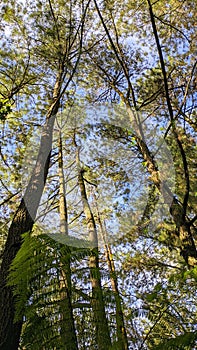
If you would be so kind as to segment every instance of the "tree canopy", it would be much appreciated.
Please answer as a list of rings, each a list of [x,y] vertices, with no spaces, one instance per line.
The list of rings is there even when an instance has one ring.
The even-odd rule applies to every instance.
[[[100,350],[157,350],[161,349],[194,350],[197,344],[196,315],[197,245],[197,213],[196,158],[197,152],[196,83],[197,62],[196,57],[196,44],[197,34],[195,28],[197,5],[196,1],[162,0],[154,1],[78,0],[8,0],[1,3],[0,33],[2,38],[0,48],[0,117],[1,129],[0,152],[0,222],[1,226],[0,247],[1,272],[0,279],[0,350],[32,349]]]

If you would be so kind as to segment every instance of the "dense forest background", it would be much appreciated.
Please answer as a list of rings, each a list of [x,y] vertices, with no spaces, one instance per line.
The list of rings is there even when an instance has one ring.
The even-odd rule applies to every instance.
[[[197,70],[196,47],[197,38],[196,25],[197,2],[186,0],[143,0],[139,1],[87,0],[2,0],[0,23],[0,119],[1,129],[0,152],[0,224],[1,228],[0,245],[0,350],[30,349],[35,350],[171,350],[193,350],[197,348],[197,316],[196,291],[197,269],[197,189],[196,182],[197,128],[196,105]]]

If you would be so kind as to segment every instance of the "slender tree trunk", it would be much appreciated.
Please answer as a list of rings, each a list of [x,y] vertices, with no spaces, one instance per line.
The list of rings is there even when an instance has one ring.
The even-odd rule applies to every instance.
[[[66,194],[65,184],[64,173],[63,151],[62,145],[62,141],[61,130],[59,133],[59,140],[58,144],[59,152],[58,158],[59,178],[59,204],[60,224],[60,233],[64,235],[68,236],[68,215],[67,211]]]
[[[126,330],[124,322],[124,316],[122,308],[122,303],[119,291],[117,277],[114,263],[113,258],[113,254],[110,245],[107,243],[105,221],[103,225],[101,218],[96,199],[95,194],[93,194],[97,214],[97,218],[100,229],[104,243],[105,254],[106,256],[108,267],[110,273],[110,277],[112,289],[113,293],[114,293],[116,309],[116,316],[117,338],[118,342],[117,349],[120,350],[128,350],[129,348]]]
[[[171,214],[177,229],[178,235],[181,243],[180,252],[189,268],[191,268],[197,265],[197,251],[191,231],[190,227],[191,225],[186,216],[187,207],[189,195],[189,172],[185,153],[175,126],[175,121],[173,115],[172,103],[170,99],[165,64],[163,57],[162,49],[160,44],[156,26],[154,14],[152,8],[151,1],[147,0],[149,8],[150,17],[157,48],[162,71],[167,105],[172,127],[173,133],[181,154],[184,171],[186,186],[183,205],[178,202],[173,195],[170,190],[166,185],[163,186],[164,198],[169,205]],[[160,192],[161,190],[161,182],[157,165],[145,141],[141,124],[138,115],[138,110],[134,90],[130,79],[128,67],[118,42],[114,43],[96,0],[93,0],[100,19],[118,63],[119,63],[127,82],[127,92],[126,96],[109,78],[109,85],[117,92],[127,108],[128,113],[132,121],[134,114],[128,96],[131,96],[134,109],[136,113],[136,117],[135,121],[140,135],[135,135],[136,140],[139,151],[146,162],[147,169],[151,176],[152,181],[157,187]],[[176,210],[174,204],[176,201]],[[179,215],[177,215],[177,210],[179,211]],[[180,215],[182,215],[181,221],[180,219]]]
[[[167,205],[168,203],[170,213],[172,217],[177,229],[177,233],[180,240],[180,254],[184,259],[190,269],[197,265],[197,252],[193,237],[191,230],[191,225],[189,220],[187,220],[186,214],[186,210],[187,202],[182,204],[178,201],[169,188],[166,183],[161,183],[160,172],[156,162],[145,141],[143,133],[141,124],[139,124],[139,120],[135,120],[137,126],[139,126],[138,130],[139,134],[134,134],[138,149],[143,158],[146,162],[146,167],[148,171],[151,176],[151,180],[158,190],[158,192],[163,194],[164,200]],[[120,97],[125,104],[128,114],[132,120],[134,114],[129,102],[125,96],[116,88],[116,92],[120,95]],[[183,158],[186,156],[179,142],[183,154]],[[188,190],[190,189],[186,188],[186,198]]]
[[[81,22],[77,29],[72,41],[70,35],[62,45],[51,2],[49,1],[50,10],[52,14],[56,30],[57,37],[60,48],[64,47],[58,56],[57,61],[58,72],[56,82],[53,91],[53,100],[50,106],[46,117],[46,121],[43,130],[36,164],[24,196],[15,214],[10,227],[7,240],[4,251],[2,261],[0,279],[0,346],[1,350],[18,350],[18,346],[20,341],[20,336],[22,324],[22,320],[14,323],[15,303],[11,287],[7,287],[6,283],[10,267],[12,262],[20,248],[21,244],[21,235],[26,232],[32,229],[40,200],[42,195],[46,180],[49,167],[52,138],[54,121],[59,108],[60,99],[64,94],[69,84],[72,80],[75,74],[81,57],[83,41],[84,24],[87,11],[89,6],[90,0],[86,5],[82,4],[82,8],[83,12],[81,18]],[[70,74],[67,65],[73,68]],[[78,45],[76,50],[74,47],[74,42]],[[67,74],[70,75],[65,83]],[[74,30],[71,25],[70,32]],[[71,64],[72,59],[73,63]]]
[[[174,117],[174,113],[171,100],[169,91],[168,82],[165,63],[156,24],[152,6],[150,0],[147,0],[152,28],[156,44],[162,72],[163,76],[163,80],[165,92],[165,97],[168,109],[170,119],[171,123],[172,132],[181,156],[182,165],[184,173],[185,181],[185,186],[183,202],[181,205],[174,196],[170,210],[170,212],[173,218],[177,228],[179,238],[181,242],[181,254],[188,265],[189,268],[192,268],[197,265],[197,251],[193,237],[191,232],[190,225],[186,217],[189,197],[190,187],[190,182],[189,169],[185,152],[178,133],[176,126],[176,122]]]
[[[69,247],[67,257],[61,254],[60,261],[60,294],[61,302],[60,306],[61,320],[61,333],[62,343],[64,346],[65,350],[78,350],[78,347],[74,321],[72,303],[71,273],[69,253]],[[64,173],[63,164],[63,156],[62,141],[61,132],[60,130],[59,139],[59,157],[58,161],[59,169],[59,202],[60,224],[60,233],[64,235],[68,235],[68,219],[67,210],[66,195]]]
[[[101,276],[99,266],[99,259],[98,242],[97,231],[95,222],[94,217],[89,204],[86,191],[83,175],[83,169],[81,168],[79,154],[79,149],[74,141],[75,145],[77,148],[77,155],[76,160],[78,172],[78,181],[82,200],[84,213],[86,218],[87,227],[89,235],[89,239],[92,245],[92,254],[89,259],[90,274],[90,278],[92,287],[92,294],[91,303],[94,317],[94,321],[96,329],[96,338],[98,350],[108,350],[111,345],[111,341],[110,336],[103,297],[101,281]]]
[[[1,350],[17,350],[19,345],[22,324],[22,320],[19,322],[14,322],[15,306],[15,300],[12,291],[12,287],[7,286],[6,283],[11,264],[21,246],[22,241],[21,236],[22,234],[31,230],[33,226],[40,199],[42,195],[49,167],[50,157],[52,142],[53,127],[55,119],[59,106],[59,99],[55,97],[48,111],[45,124],[43,128],[37,160],[24,196],[14,216],[9,230],[2,261],[0,277],[0,346]],[[54,90],[54,94],[56,97],[60,89],[60,76],[58,75]]]
[[[137,136],[136,137],[137,144],[139,151],[143,157],[146,162],[147,169],[151,176],[151,179],[153,183],[157,188],[159,192],[163,194],[164,200],[167,205],[168,203],[170,213],[172,217],[177,229],[177,233],[180,241],[180,253],[183,257],[189,268],[191,268],[197,265],[197,252],[193,237],[191,232],[190,225],[189,221],[187,220],[186,213],[184,213],[184,207],[176,198],[172,193],[170,189],[166,183],[162,183],[160,177],[160,173],[155,160],[148,148],[148,147],[143,139]]]

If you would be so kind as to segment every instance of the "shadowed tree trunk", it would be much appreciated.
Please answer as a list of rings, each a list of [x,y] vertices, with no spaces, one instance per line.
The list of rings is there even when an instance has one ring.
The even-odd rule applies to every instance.
[[[135,94],[130,77],[127,63],[116,36],[116,41],[113,40],[109,29],[106,24],[96,0],[94,2],[97,12],[107,36],[108,39],[117,62],[120,66],[127,82],[127,89],[125,95],[110,78],[108,72],[98,64],[98,67],[107,78],[109,86],[118,94],[125,105],[129,116],[132,121],[134,119],[138,134],[134,135],[139,152],[142,156],[146,164],[147,169],[151,176],[152,181],[158,189],[160,193],[163,192],[164,200],[169,206],[170,213],[173,219],[177,229],[177,234],[180,241],[180,253],[190,269],[197,265],[197,251],[191,229],[192,224],[195,218],[188,220],[186,215],[187,211],[190,188],[190,183],[189,172],[186,155],[178,133],[176,128],[173,110],[169,92],[166,68],[155,22],[155,18],[150,0],[147,0],[153,32],[155,39],[162,72],[165,92],[165,97],[167,105],[173,136],[176,142],[181,155],[182,165],[184,170],[185,184],[185,190],[183,203],[180,203],[172,193],[166,184],[162,184],[158,167],[151,152],[145,140],[141,123],[139,118],[137,104]],[[133,108],[131,105],[132,102]]]
[[[76,31],[74,31],[74,27],[71,23],[71,16],[69,21],[68,35],[62,38],[59,32],[59,28],[57,24],[58,17],[56,17],[50,0],[48,0],[50,11],[55,29],[54,38],[59,47],[58,56],[53,58],[57,69],[57,73],[56,80],[53,91],[53,98],[47,114],[45,124],[43,128],[37,160],[24,196],[15,214],[10,227],[7,240],[2,260],[0,280],[0,346],[1,350],[17,350],[20,340],[20,336],[22,324],[22,320],[14,323],[15,303],[11,287],[7,286],[6,283],[10,267],[12,262],[20,248],[21,244],[21,235],[31,230],[33,226],[39,204],[43,191],[46,180],[49,167],[54,121],[59,108],[60,100],[65,93],[76,72],[81,56],[83,42],[84,22],[89,4],[89,0],[86,5],[82,4],[81,20],[77,22]],[[70,17],[72,13],[72,5],[69,12]]]
[[[86,219],[87,229],[88,231],[90,244],[92,245],[92,254],[89,259],[90,275],[90,279],[92,287],[92,294],[91,303],[94,317],[94,321],[96,329],[96,339],[98,350],[108,350],[111,345],[111,341],[110,336],[103,297],[101,281],[101,276],[99,266],[99,262],[98,239],[96,225],[95,220],[88,201],[84,180],[83,175],[83,170],[81,166],[79,154],[80,150],[76,143],[75,138],[74,139],[74,144],[76,147],[77,157],[76,155],[76,160],[78,175],[78,181],[83,207],[84,212]]]
[[[126,330],[124,322],[124,316],[122,308],[122,303],[119,291],[118,285],[118,281],[115,268],[112,251],[110,245],[107,241],[107,232],[105,224],[105,220],[104,222],[102,222],[95,194],[93,192],[95,206],[96,208],[96,213],[98,222],[104,243],[104,245],[105,253],[109,271],[110,273],[110,278],[113,294],[114,292],[116,311],[116,316],[117,338],[118,342],[117,347],[118,350],[128,350],[129,348]]]
[[[74,322],[72,303],[71,273],[69,251],[69,247],[68,247],[68,252],[67,256],[62,255],[60,249],[60,295],[61,301],[60,305],[61,323],[61,337],[65,350],[78,350],[78,346]],[[59,136],[59,155],[58,159],[59,175],[59,202],[60,224],[60,234],[68,236],[68,219],[67,210],[66,195],[64,174],[63,157],[62,141],[61,130]]]
[[[22,234],[31,230],[33,226],[41,196],[44,188],[48,171],[49,165],[52,140],[53,127],[56,115],[59,105],[58,99],[55,99],[48,112],[45,124],[43,129],[37,161],[30,180],[23,198],[13,218],[9,231],[3,255],[1,268],[0,281],[0,346],[1,350],[17,350],[19,343],[22,324],[22,321],[14,323],[15,304],[12,291],[12,287],[7,286],[6,283],[11,264],[21,246],[21,236]]]
[[[184,171],[185,185],[183,202],[181,205],[174,196],[172,203],[170,207],[170,212],[173,218],[176,225],[179,238],[181,242],[181,254],[186,262],[189,268],[192,268],[197,265],[197,252],[194,240],[191,231],[190,224],[187,218],[187,211],[190,189],[190,182],[189,169],[185,152],[177,130],[174,115],[173,109],[169,92],[168,82],[167,78],[166,67],[164,60],[162,49],[159,38],[156,25],[155,18],[150,0],[147,0],[149,8],[150,20],[151,20],[152,28],[156,44],[162,72],[163,76],[163,80],[165,92],[165,97],[168,109],[172,132],[181,156],[182,166]],[[193,69],[196,67],[194,65]]]

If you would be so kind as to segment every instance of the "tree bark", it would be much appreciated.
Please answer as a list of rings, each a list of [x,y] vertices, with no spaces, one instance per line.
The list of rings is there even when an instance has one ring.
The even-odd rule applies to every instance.
[[[125,78],[127,82],[127,91],[125,95],[115,84],[107,73],[102,67],[98,66],[106,76],[110,87],[114,89],[124,103],[126,107],[128,114],[133,121],[133,115],[135,118],[135,123],[138,129],[138,135],[135,136],[139,152],[143,157],[146,162],[147,169],[151,176],[151,180],[155,184],[159,191],[163,190],[164,198],[169,205],[171,214],[177,229],[178,235],[181,242],[180,253],[183,257],[189,268],[191,268],[197,265],[197,252],[193,237],[190,228],[186,215],[187,207],[188,203],[190,186],[189,185],[189,174],[186,156],[175,125],[175,120],[173,116],[173,109],[169,94],[168,84],[165,63],[163,57],[162,49],[160,44],[151,3],[151,1],[147,0],[149,8],[150,17],[159,57],[161,68],[162,70],[166,101],[171,122],[174,136],[181,154],[184,171],[185,181],[185,191],[183,205],[176,200],[176,207],[182,215],[181,226],[173,206],[170,205],[175,199],[169,188],[165,184],[161,190],[161,182],[157,165],[145,141],[141,123],[139,119],[135,93],[130,79],[128,67],[122,51],[117,40],[115,43],[105,22],[96,0],[93,0],[100,19],[117,61],[122,69]],[[133,112],[130,100],[132,100],[134,110],[136,115]],[[131,94],[131,99],[129,98]]]
[[[99,266],[99,262],[98,239],[96,225],[95,220],[88,201],[84,180],[83,175],[83,169],[81,168],[79,154],[79,149],[74,139],[74,143],[77,148],[77,153],[76,160],[78,172],[78,181],[82,200],[83,208],[86,219],[87,228],[89,235],[89,239],[92,246],[92,254],[89,259],[90,275],[90,279],[92,287],[92,294],[91,303],[94,317],[94,321],[96,329],[96,339],[98,350],[106,350],[110,348],[111,342],[107,319],[106,315],[101,282],[101,276]]]
[[[60,39],[58,27],[56,30],[57,39],[61,51],[56,60],[58,69],[56,82],[53,91],[53,98],[46,117],[46,121],[43,130],[36,164],[24,196],[15,214],[10,227],[3,255],[0,278],[0,346],[1,350],[17,350],[20,340],[20,336],[22,324],[22,320],[14,323],[15,300],[14,299],[12,288],[7,286],[6,283],[10,267],[12,262],[20,248],[22,241],[21,235],[31,230],[33,226],[39,204],[45,184],[49,167],[52,139],[54,121],[59,108],[60,99],[64,94],[69,84],[73,78],[80,60],[82,51],[84,26],[85,19],[90,0],[89,0],[86,5],[82,4],[82,10],[81,23],[77,25],[76,32],[73,36],[72,41],[70,36],[65,39]],[[50,0],[49,2],[50,10],[56,26],[56,20]],[[65,82],[68,73],[69,75],[67,81]],[[70,34],[73,29],[71,25]],[[76,44],[76,49],[74,44]]]
[[[118,342],[117,347],[118,350],[128,350],[129,348],[126,330],[124,322],[124,316],[122,308],[122,303],[119,291],[117,275],[116,274],[115,266],[114,264],[112,251],[110,246],[107,242],[106,237],[106,232],[105,221],[103,225],[101,218],[96,199],[95,194],[93,194],[94,198],[97,215],[97,218],[100,229],[104,243],[105,254],[106,256],[108,267],[110,273],[110,277],[112,289],[113,293],[114,293],[116,309],[116,316],[117,338]]]
[[[60,248],[60,296],[61,300],[60,303],[61,325],[61,334],[62,344],[66,350],[78,350],[78,346],[76,333],[73,314],[72,301],[71,275],[70,261],[69,253],[69,246],[67,256],[62,256]],[[68,219],[66,198],[65,181],[64,177],[63,158],[63,153],[61,132],[60,130],[59,139],[59,156],[58,160],[59,172],[59,203],[60,225],[60,233],[64,235],[68,236]]]
[[[22,235],[32,229],[46,180],[49,167],[50,157],[52,142],[53,127],[55,119],[59,106],[59,99],[55,98],[48,111],[45,124],[43,128],[37,160],[28,185],[20,204],[14,216],[10,226],[2,260],[0,278],[0,346],[1,350],[17,350],[19,345],[21,329],[22,327],[22,320],[14,323],[15,305],[15,300],[12,288],[6,285],[10,267],[16,255],[20,248],[22,241]],[[54,89],[54,95],[60,88],[60,80],[58,76],[57,82],[58,80],[59,82]]]
[[[170,212],[173,218],[176,225],[179,238],[181,243],[180,252],[184,259],[190,269],[197,265],[197,251],[193,237],[190,228],[189,223],[186,216],[187,212],[190,188],[190,183],[189,170],[186,155],[177,130],[175,122],[174,113],[170,96],[169,92],[168,81],[166,71],[166,66],[164,60],[162,49],[160,42],[154,15],[152,5],[150,0],[147,0],[149,8],[149,11],[152,28],[156,44],[162,72],[163,76],[163,80],[165,91],[165,97],[167,105],[172,128],[172,132],[178,147],[180,151],[185,180],[185,187],[183,203],[181,205],[174,196],[172,203],[170,207]],[[164,191],[168,188],[164,187]]]

